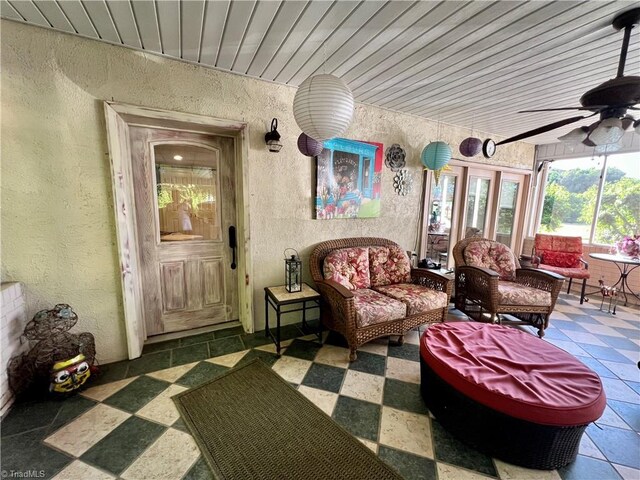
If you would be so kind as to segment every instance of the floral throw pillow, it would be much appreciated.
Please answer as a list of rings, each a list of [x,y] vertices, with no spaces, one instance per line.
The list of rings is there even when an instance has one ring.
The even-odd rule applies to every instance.
[[[565,268],[579,268],[581,255],[576,253],[558,252],[549,251],[542,253],[542,263],[548,265]]]
[[[350,290],[353,290],[370,287],[369,260],[369,253],[367,247],[355,247],[335,250],[327,255],[324,260],[323,267],[323,273],[325,279],[334,281],[342,285]]]
[[[467,265],[492,269],[499,274],[501,280],[514,280],[516,267],[515,262],[515,258],[511,250],[505,245],[497,242],[489,241],[476,241],[469,244],[465,249],[463,253],[464,258]]]
[[[388,247],[382,246],[369,247],[369,261],[371,273],[371,286],[380,286],[401,283],[407,283],[411,281],[411,266],[406,252],[397,246],[392,246]]]

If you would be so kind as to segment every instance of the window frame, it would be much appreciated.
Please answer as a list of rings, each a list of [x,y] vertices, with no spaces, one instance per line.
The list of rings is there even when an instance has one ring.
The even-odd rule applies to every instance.
[[[534,188],[535,171],[528,169],[456,159],[452,159],[449,164],[450,170],[442,173],[457,176],[456,199],[455,213],[452,217],[452,226],[450,232],[448,254],[448,266],[452,266],[453,262],[451,252],[454,245],[464,237],[466,218],[466,201],[468,194],[469,177],[476,173],[491,178],[489,202],[492,206],[487,211],[486,238],[495,239],[495,235],[497,223],[497,212],[496,207],[501,189],[502,178],[521,175],[522,181],[521,187],[522,191],[519,209],[520,217],[516,226],[517,236],[513,239],[512,250],[518,257],[522,252],[528,224],[532,215],[531,201]],[[420,258],[425,257],[428,251],[428,234],[427,230],[430,212],[431,187],[433,178],[433,171],[424,168],[420,220],[418,224],[418,241],[417,250]]]
[[[603,160],[599,178],[596,202],[594,208],[593,216],[591,220],[590,233],[588,238],[583,240],[583,245],[603,247],[611,247],[611,244],[598,243],[594,241],[600,210],[606,179],[609,162],[609,158],[618,155],[629,153],[625,151],[616,151],[618,152],[603,153],[595,155],[578,155],[571,157],[536,159],[534,166],[534,172],[539,173],[533,176],[537,183],[534,190],[536,196],[534,203],[536,208],[534,215],[530,216],[528,236],[533,237],[539,230],[541,225],[542,215],[547,186],[547,182],[551,163],[575,160],[578,158],[600,158]]]

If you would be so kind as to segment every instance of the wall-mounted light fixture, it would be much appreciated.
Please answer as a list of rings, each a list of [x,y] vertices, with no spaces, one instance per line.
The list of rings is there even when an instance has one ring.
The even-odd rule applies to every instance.
[[[281,137],[277,130],[278,122],[276,118],[273,118],[271,124],[271,131],[265,134],[265,141],[267,145],[270,152],[276,153],[280,151],[282,147],[280,140]]]

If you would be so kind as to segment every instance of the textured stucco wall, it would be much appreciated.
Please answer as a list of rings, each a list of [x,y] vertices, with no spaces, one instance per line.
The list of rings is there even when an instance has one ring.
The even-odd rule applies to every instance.
[[[313,221],[314,161],[297,153],[296,140],[300,132],[291,113],[295,88],[280,86],[73,36],[2,20],[2,281],[23,281],[27,292],[28,314],[62,301],[73,305],[80,317],[78,328],[95,333],[101,362],[125,358],[126,348],[109,166],[102,101],[109,100],[248,122],[250,130],[249,158],[250,226],[253,253],[255,326],[259,330],[264,324],[263,287],[282,283],[284,248],[297,248],[306,263],[313,244],[326,239],[361,235],[389,237],[408,249],[414,249],[420,204],[421,172],[419,153],[429,141],[441,139],[455,146],[469,134],[469,130],[440,124],[430,121],[360,104],[346,138],[401,144],[408,152],[408,166],[414,177],[414,191],[404,198],[394,193],[392,172],[383,170],[382,215],[379,219]],[[531,169],[535,147],[527,144],[512,144],[500,149],[491,162]],[[284,147],[279,154],[269,154],[263,139],[273,117],[277,117]]]

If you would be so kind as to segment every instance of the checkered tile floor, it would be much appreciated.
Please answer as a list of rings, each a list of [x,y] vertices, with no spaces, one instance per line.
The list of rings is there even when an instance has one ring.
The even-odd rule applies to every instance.
[[[375,341],[359,349],[358,360],[350,364],[341,337],[325,332],[326,343],[321,347],[295,326],[284,327],[287,348],[279,360],[263,334],[241,335],[239,330],[227,330],[149,346],[141,359],[108,365],[93,387],[63,401],[43,401],[17,404],[2,421],[2,469],[10,479],[26,472],[41,473],[40,478],[72,479],[212,479],[195,443],[182,422],[170,397],[255,357],[261,358],[286,380],[408,479],[599,479],[640,479],[640,374],[636,364],[640,358],[640,321],[637,310],[620,307],[616,317],[598,310],[598,301],[580,306],[575,297],[561,296],[545,339],[573,354],[601,376],[609,402],[602,419],[587,428],[576,463],[557,471],[536,471],[523,469],[486,456],[470,448],[448,434],[428,412],[419,394],[419,332],[411,332],[403,346],[390,345],[387,340]],[[454,310],[449,321],[461,320]]]

